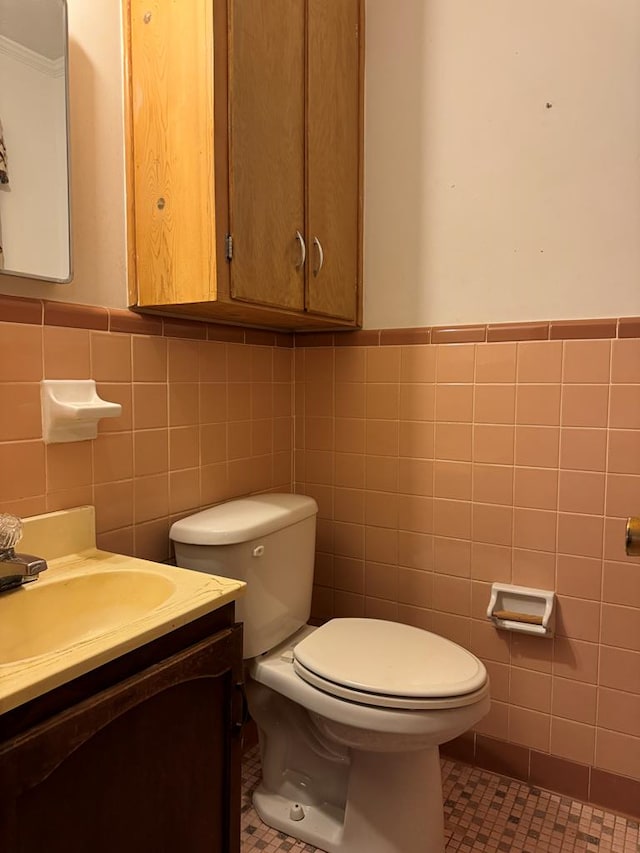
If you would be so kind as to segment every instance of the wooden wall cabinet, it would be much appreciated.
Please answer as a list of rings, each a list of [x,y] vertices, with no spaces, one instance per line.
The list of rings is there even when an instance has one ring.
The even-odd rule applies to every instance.
[[[0,717],[0,834],[2,849],[14,853],[127,853],[188,851],[192,853],[240,853],[240,740],[242,660],[242,629],[233,625],[233,604],[184,628]]]
[[[125,0],[126,25],[129,287],[132,307],[219,321],[286,329],[354,328],[361,323],[362,301],[363,0],[184,0],[180,2]]]

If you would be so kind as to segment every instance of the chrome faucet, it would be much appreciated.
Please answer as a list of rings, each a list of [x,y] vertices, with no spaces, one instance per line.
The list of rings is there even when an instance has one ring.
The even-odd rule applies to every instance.
[[[0,593],[36,580],[41,572],[47,569],[47,564],[45,560],[37,556],[15,552],[14,546],[19,542],[22,536],[22,523],[20,519],[8,514],[0,514]]]

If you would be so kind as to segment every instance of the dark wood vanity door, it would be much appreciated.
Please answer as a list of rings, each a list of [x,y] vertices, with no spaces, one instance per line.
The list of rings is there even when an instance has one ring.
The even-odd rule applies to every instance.
[[[242,641],[241,628],[235,627],[203,641],[82,702],[0,746],[0,849],[5,853],[229,853],[239,852],[240,742],[235,723],[239,721]]]

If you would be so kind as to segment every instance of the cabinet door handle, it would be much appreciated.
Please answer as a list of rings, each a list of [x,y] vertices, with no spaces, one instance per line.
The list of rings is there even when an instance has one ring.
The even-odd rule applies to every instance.
[[[300,231],[296,231],[296,239],[298,240],[300,248],[300,262],[296,265],[296,269],[303,269],[306,259],[306,246],[305,241]]]
[[[318,251],[318,265],[313,271],[314,276],[318,276],[323,266],[324,260],[324,254],[323,249],[321,243],[317,237],[314,237],[313,242],[314,246],[316,246]]]

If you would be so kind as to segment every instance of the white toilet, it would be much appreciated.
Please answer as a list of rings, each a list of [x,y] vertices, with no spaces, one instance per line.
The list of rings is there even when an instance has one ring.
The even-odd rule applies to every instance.
[[[244,652],[249,709],[259,731],[263,778],[252,800],[264,823],[330,853],[443,853],[444,837],[438,745],[467,731],[489,711],[489,684],[484,664],[462,647],[429,632],[399,623],[359,618],[335,619],[318,628],[308,626],[312,588],[317,505],[313,499],[301,495],[267,494],[228,502],[174,523],[170,532],[179,566],[247,581],[247,595],[236,603],[238,619],[244,621]]]

